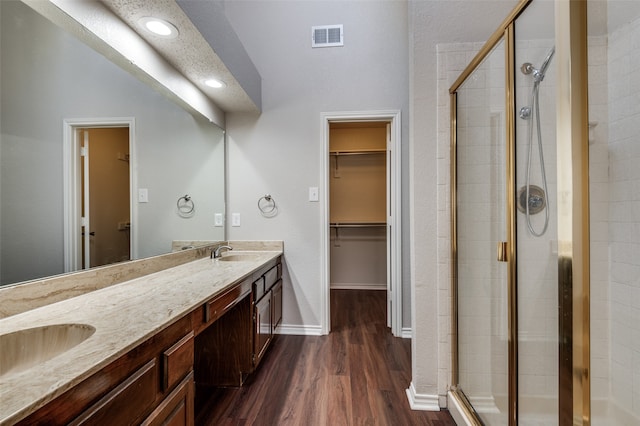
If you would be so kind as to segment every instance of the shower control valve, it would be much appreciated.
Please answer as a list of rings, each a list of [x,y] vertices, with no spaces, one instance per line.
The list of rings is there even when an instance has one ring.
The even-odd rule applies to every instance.
[[[527,106],[523,107],[522,107],[519,112],[519,117],[522,119],[529,119],[531,116],[531,107]]]

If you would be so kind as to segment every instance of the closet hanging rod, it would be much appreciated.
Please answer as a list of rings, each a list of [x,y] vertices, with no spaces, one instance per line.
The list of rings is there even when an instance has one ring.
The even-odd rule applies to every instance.
[[[367,223],[363,222],[361,223],[330,223],[330,227],[335,228],[357,228],[378,227],[385,227],[387,224],[383,222],[371,222]]]

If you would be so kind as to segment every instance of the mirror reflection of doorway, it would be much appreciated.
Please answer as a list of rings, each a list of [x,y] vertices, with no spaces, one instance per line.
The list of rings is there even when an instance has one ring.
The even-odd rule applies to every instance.
[[[82,239],[82,269],[129,260],[131,259],[130,217],[129,127],[108,127],[106,128],[77,128],[80,145],[81,185],[80,185],[82,212],[81,229]]]

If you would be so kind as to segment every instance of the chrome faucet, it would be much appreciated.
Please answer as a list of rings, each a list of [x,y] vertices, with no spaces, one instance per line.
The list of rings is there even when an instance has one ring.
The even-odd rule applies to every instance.
[[[234,249],[230,246],[228,245],[223,245],[211,250],[211,259],[213,259],[221,257],[221,253],[219,252],[223,249],[232,250]]]

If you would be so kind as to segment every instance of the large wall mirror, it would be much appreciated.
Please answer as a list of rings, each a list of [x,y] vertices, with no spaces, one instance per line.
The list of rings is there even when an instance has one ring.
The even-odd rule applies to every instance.
[[[101,264],[142,258],[171,252],[173,241],[201,241],[224,240],[224,200],[225,154],[224,131],[203,118],[196,117],[19,1],[1,1],[1,54],[0,235],[0,284],[5,285],[63,273],[70,271],[67,249],[69,212],[81,209],[85,198],[68,193],[68,168],[78,166],[77,175],[89,176],[90,185],[78,184],[90,203],[102,200],[93,210],[112,212],[112,217],[97,230],[99,219],[91,219],[89,246],[93,254],[102,256]],[[72,139],[81,145],[88,141],[89,160],[85,161],[64,139],[69,131]],[[109,144],[104,148],[100,146],[101,133],[120,133],[126,140],[119,145]],[[99,249],[100,241],[108,237],[125,249]],[[107,178],[92,177],[87,172],[97,170],[96,161],[107,169]],[[127,179],[118,189],[110,184]],[[124,173],[124,177],[114,177],[116,168]],[[93,187],[101,179],[110,185]]]

